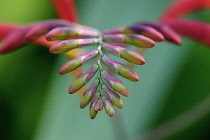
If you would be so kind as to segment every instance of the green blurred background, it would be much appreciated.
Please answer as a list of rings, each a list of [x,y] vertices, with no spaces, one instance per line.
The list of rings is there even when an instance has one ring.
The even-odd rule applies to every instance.
[[[116,115],[110,119],[103,111],[99,113],[96,119],[92,120],[89,117],[89,112],[88,108],[81,110],[79,107],[79,99],[77,95],[68,95],[67,91],[72,80],[67,76],[60,76],[57,71],[62,64],[67,60],[62,56],[49,54],[48,50],[38,46],[30,45],[24,48],[8,54],[0,55],[0,140],[92,140],[179,140],[210,140],[210,134],[210,50],[206,47],[198,42],[183,38],[183,44],[181,47],[170,44],[166,42],[159,43],[145,54],[146,64],[135,68],[141,79],[139,82],[135,83],[122,79],[130,92],[130,96],[127,98],[122,97],[124,102],[124,107],[122,110],[116,109]],[[142,21],[156,21],[164,10],[173,0],[77,0],[76,2],[78,9],[80,23],[85,25],[94,27],[102,30]],[[49,0],[0,0],[0,21],[19,23],[27,23],[54,18],[56,18],[56,14],[52,5]],[[210,10],[205,10],[190,15],[188,18],[198,19],[203,21],[210,22]]]

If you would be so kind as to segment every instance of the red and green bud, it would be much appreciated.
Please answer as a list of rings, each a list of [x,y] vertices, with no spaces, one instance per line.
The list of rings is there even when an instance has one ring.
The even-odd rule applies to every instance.
[[[161,33],[167,41],[174,43],[178,45],[181,45],[182,43],[182,41],[179,35],[172,29],[167,25],[166,24],[158,23],[140,23],[135,25],[144,25],[152,27]]]
[[[155,42],[149,38],[146,37],[142,35],[130,34],[106,34],[108,35],[104,35],[103,40],[105,42],[111,42],[130,44],[136,46],[136,47],[145,48],[153,47],[155,44]]]
[[[94,107],[91,107],[90,110],[90,118],[93,119],[97,116],[98,111],[95,111]]]
[[[129,96],[128,90],[126,88],[123,84],[122,81],[117,78],[110,75],[104,70],[101,72],[101,74],[104,80],[109,86],[111,88],[115,91],[127,97],[128,96]]]
[[[93,119],[95,118],[98,112],[98,111],[95,110],[95,106],[98,101],[100,97],[99,98],[99,94],[96,94],[93,99],[90,105],[90,118]]]
[[[139,79],[138,75],[134,72],[128,68],[126,67],[122,64],[118,62],[114,61],[110,59],[104,55],[102,58],[102,62],[109,68],[123,77],[129,80],[134,81],[138,81]]]
[[[100,41],[96,38],[89,38],[87,39],[75,39],[62,41],[58,43],[51,47],[49,51],[50,51],[50,53],[54,54],[65,53],[71,50],[85,46],[90,45],[98,44],[99,42]]]
[[[164,39],[163,35],[159,32],[153,28],[148,26],[142,25],[133,25],[131,26],[126,26],[112,29],[102,32],[105,34],[140,34],[145,36],[155,41],[163,41]]]
[[[155,29],[151,27],[143,25],[131,25],[133,26],[129,26],[127,29],[137,34],[140,34],[145,36],[155,41],[163,41],[165,39],[163,35],[158,31]]]
[[[109,45],[111,44],[104,43],[102,46],[103,48],[111,53],[124,59],[128,61],[129,62],[140,65],[144,64],[145,62],[144,58],[139,54],[133,51],[126,50],[126,49],[119,46]]]
[[[102,101],[103,99],[103,106],[107,114],[111,117],[114,115],[114,107],[112,103],[111,102],[107,97],[103,96]]]
[[[62,66],[59,71],[60,74],[65,74],[70,72],[76,69],[89,60],[94,58],[97,57],[98,53],[98,52],[97,50],[93,50],[93,51],[87,53],[79,56],[69,61]]]
[[[80,108],[85,108],[93,98],[95,94],[99,84],[99,79],[96,79],[92,84],[84,93],[80,103]]]
[[[133,82],[139,81],[139,77],[138,76],[135,72],[128,68],[123,65],[118,65],[118,74],[127,79],[131,81],[135,81]]]
[[[50,41],[58,40],[62,40],[66,39],[70,37],[80,38],[84,37],[88,38],[93,37],[97,37],[101,34],[100,33],[94,30],[90,30],[81,28],[77,28],[63,27],[60,27],[56,28],[52,30],[46,35],[46,39]]]
[[[86,84],[88,83],[90,79],[94,76],[98,69],[98,65],[95,65],[90,68],[90,69],[83,73],[78,76],[76,80],[75,79],[69,89],[69,94],[75,93],[76,92],[80,89]]]
[[[30,31],[26,34],[26,38],[29,40],[33,40],[41,36],[46,34],[49,31],[57,27],[69,26],[73,26],[72,25],[77,23],[68,22],[70,21],[60,20],[49,20],[44,22],[43,22],[33,25],[33,26]]]
[[[113,104],[119,108],[122,108],[123,106],[123,104],[122,100],[121,100],[119,95],[110,89],[105,85],[103,85],[102,88],[104,92],[109,98]]]

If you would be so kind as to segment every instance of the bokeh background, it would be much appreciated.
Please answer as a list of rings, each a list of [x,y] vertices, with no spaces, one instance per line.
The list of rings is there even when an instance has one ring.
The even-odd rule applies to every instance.
[[[116,115],[111,118],[106,115],[103,110],[93,121],[89,117],[89,109],[79,109],[79,98],[76,94],[72,95],[68,95],[67,90],[72,81],[69,76],[60,76],[57,71],[62,64],[67,60],[62,56],[50,54],[47,49],[33,45],[29,45],[24,48],[8,54],[0,55],[0,140],[7,140],[100,140],[188,140],[210,140],[210,50],[205,46],[195,41],[183,37],[183,46],[176,46],[166,42],[162,43],[157,43],[156,47],[149,49],[145,55],[146,64],[135,68],[141,79],[139,82],[135,83],[123,79],[124,83],[130,91],[130,96],[127,98],[122,97],[124,104],[123,110],[116,109]],[[80,23],[85,25],[94,27],[102,30],[142,21],[156,21],[172,0],[84,0],[76,0]],[[0,0],[0,22],[11,22],[25,24],[57,17],[52,5],[49,0]],[[204,21],[210,22],[210,10],[204,10],[192,14],[187,17]]]

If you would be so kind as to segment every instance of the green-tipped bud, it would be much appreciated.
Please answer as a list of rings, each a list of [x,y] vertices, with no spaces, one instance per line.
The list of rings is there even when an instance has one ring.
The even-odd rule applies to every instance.
[[[99,36],[99,32],[97,32],[94,30],[90,30],[82,28],[77,28],[63,27],[59,27],[57,28],[56,28],[52,30],[46,35],[46,39],[50,41],[58,40],[62,40],[66,39],[70,37],[82,38],[83,37],[97,37]]]
[[[102,86],[104,93],[106,93],[106,96],[107,94],[109,98],[113,104],[119,108],[122,108],[123,107],[123,103],[122,100],[121,100],[119,95],[110,89],[105,85]]]
[[[128,68],[122,65],[118,65],[118,74],[127,79],[131,81],[135,81],[133,82],[139,81],[139,78],[137,74]]]
[[[145,48],[153,47],[155,44],[155,42],[149,38],[146,37],[141,35],[131,34],[106,34],[108,35],[104,35],[103,40],[105,42],[121,43],[130,44],[136,46],[136,47]]]
[[[113,83],[113,85],[112,89],[117,92],[124,96],[128,97],[129,95],[129,93],[126,87],[121,83]]]
[[[104,96],[102,99],[103,101],[103,105],[105,110],[107,114],[111,117],[114,115],[114,107],[112,103],[111,103],[109,99]]]
[[[98,51],[96,50],[94,50],[90,52],[77,57],[76,58],[69,61],[62,66],[59,71],[60,74],[65,74],[70,72],[76,69],[89,60],[94,58],[97,57],[98,53]]]
[[[80,102],[80,108],[84,108],[88,105],[91,100],[92,100],[90,95],[87,94],[83,96]]]
[[[117,78],[110,75],[104,70],[101,72],[101,74],[104,80],[110,87],[111,88],[115,91],[127,97],[129,95],[128,91],[124,85],[123,85],[122,81]]]
[[[76,92],[80,89],[87,83],[88,83],[90,79],[94,76],[98,69],[98,65],[95,65],[90,68],[90,69],[83,73],[79,75],[77,79],[73,81],[73,82],[69,89],[69,93],[71,94]]]
[[[104,55],[102,58],[102,62],[109,68],[123,77],[129,80],[134,81],[138,81],[139,79],[138,75],[134,72],[128,68],[126,67],[122,64],[118,62],[114,61],[110,59]]]
[[[80,103],[80,108],[85,108],[88,104],[93,98],[95,94],[99,84],[99,79],[96,79],[89,88],[85,91]]]
[[[104,43],[103,46],[104,49],[115,55],[124,59],[129,62],[140,65],[144,64],[145,62],[144,58],[139,54],[135,52],[127,50],[126,49],[119,46],[109,45],[111,44]]]
[[[139,54],[133,51],[126,50],[124,49],[125,50],[120,50],[120,57],[128,61],[129,62],[140,65],[143,65],[145,62],[144,58]]]
[[[95,111],[94,107],[91,107],[90,110],[90,118],[93,119],[97,116],[98,111]]]
[[[88,38],[86,39],[75,39],[62,41],[58,43],[51,47],[49,51],[50,51],[50,53],[54,54],[65,53],[71,50],[85,46],[89,45],[98,44],[99,42],[100,41],[96,38]]]
[[[98,112],[98,110],[97,112],[94,108],[99,99],[99,95],[97,93],[94,98],[93,99],[93,100],[90,105],[90,118],[93,119],[95,118]]]

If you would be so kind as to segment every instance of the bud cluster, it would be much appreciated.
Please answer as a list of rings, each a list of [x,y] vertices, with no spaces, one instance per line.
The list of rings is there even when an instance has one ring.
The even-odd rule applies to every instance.
[[[59,73],[62,74],[66,74],[75,70],[90,60],[95,58],[96,60],[94,65],[86,71],[78,76],[77,79],[72,82],[68,92],[71,94],[76,92],[82,88],[85,85],[96,75],[96,77],[91,85],[86,89],[80,102],[80,107],[85,108],[90,102],[90,116],[92,119],[96,117],[97,113],[104,108],[109,117],[114,115],[114,106],[121,108],[123,107],[123,103],[119,95],[120,94],[127,97],[129,94],[127,89],[124,85],[122,81],[108,73],[103,66],[105,66],[112,71],[129,80],[135,82],[140,80],[137,74],[125,65],[119,62],[112,60],[104,53],[105,51],[136,65],[142,65],[145,63],[145,59],[141,55],[136,52],[128,50],[124,47],[126,44],[135,46],[139,48],[150,48],[154,46],[156,41],[161,41],[165,40],[177,44],[181,44],[181,39],[171,28],[163,24],[157,23],[139,23],[129,26],[125,26],[108,30],[101,32],[93,28],[62,20],[51,20],[43,22],[28,26],[13,32],[5,39],[0,50],[0,52],[5,52],[14,50],[21,47],[25,43],[32,42],[38,38],[45,35],[45,39],[49,41],[54,41],[58,42],[49,49],[50,53],[55,54],[66,53],[71,50],[84,47],[90,45],[98,45],[93,50],[68,61],[60,68]],[[23,41],[18,44],[14,36]]]

